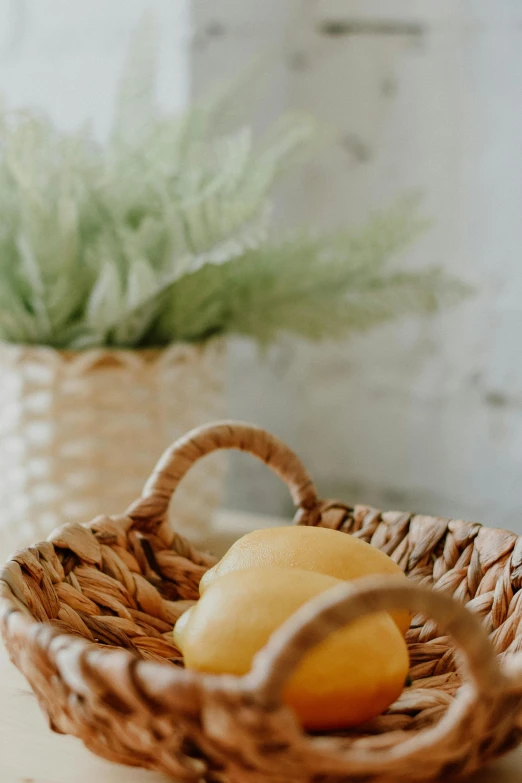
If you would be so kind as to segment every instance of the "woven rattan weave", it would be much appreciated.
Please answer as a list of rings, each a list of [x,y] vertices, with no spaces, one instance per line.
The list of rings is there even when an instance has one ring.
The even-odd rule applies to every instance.
[[[305,469],[286,445],[262,430],[239,423],[223,423],[193,431],[164,454],[140,498],[122,516],[100,517],[87,524],[69,524],[52,533],[48,541],[16,553],[0,573],[0,617],[3,636],[12,660],[28,678],[53,729],[80,737],[91,750],[114,761],[160,770],[178,780],[247,783],[304,781],[311,783],[420,781],[464,775],[520,742],[522,722],[522,539],[511,533],[471,523],[320,501]],[[259,457],[287,482],[297,508],[296,524],[328,526],[356,536],[387,552],[409,576],[409,583],[377,578],[343,586],[313,600],[282,626],[255,660],[252,672],[245,678],[209,676],[185,670],[171,633],[174,622],[198,595],[198,580],[215,559],[197,550],[168,526],[168,504],[181,478],[200,457],[221,448],[236,448]],[[304,732],[279,698],[282,686],[304,652],[337,627],[369,611],[407,606],[416,613],[408,633],[412,684],[385,715],[355,731],[312,736]]]

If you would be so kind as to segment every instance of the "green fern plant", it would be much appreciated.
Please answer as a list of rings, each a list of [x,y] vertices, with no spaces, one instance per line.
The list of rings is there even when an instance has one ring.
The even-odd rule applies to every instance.
[[[75,349],[98,345],[130,347],[162,346],[175,341],[201,341],[217,334],[239,333],[266,343],[285,330],[313,339],[364,329],[406,312],[425,313],[462,292],[462,286],[433,271],[414,274],[386,270],[388,259],[415,238],[423,226],[411,201],[405,200],[355,233],[313,237],[304,234],[275,240],[270,233],[270,200],[276,183],[315,151],[322,134],[318,121],[304,114],[286,115],[257,143],[248,127],[222,132],[233,113],[230,90],[175,117],[162,115],[154,105],[155,59],[151,52],[151,28],[144,23],[135,36],[120,89],[113,132],[107,144],[96,144],[86,128],[75,134],[60,133],[48,119],[33,112],[13,113],[0,106],[0,340]]]

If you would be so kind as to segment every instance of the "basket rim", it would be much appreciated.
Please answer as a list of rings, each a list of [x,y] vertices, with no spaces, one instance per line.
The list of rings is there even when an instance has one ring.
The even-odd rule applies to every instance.
[[[373,737],[311,736],[301,728],[295,716],[278,700],[284,668],[289,671],[303,653],[303,646],[315,644],[346,619],[343,612],[381,611],[395,589],[389,584],[361,584],[340,595],[323,594],[306,606],[279,629],[258,657],[250,674],[243,677],[205,674],[181,669],[165,662],[138,659],[130,650],[108,648],[53,627],[48,619],[54,615],[33,604],[33,595],[25,579],[35,582],[44,559],[58,559],[57,550],[69,550],[92,569],[103,564],[102,544],[120,531],[123,537],[134,534],[172,550],[176,540],[183,558],[201,570],[209,566],[203,555],[168,527],[167,514],[170,498],[184,475],[199,458],[220,448],[235,448],[257,456],[287,482],[297,508],[296,523],[340,528],[344,514],[364,514],[368,520],[386,517],[413,539],[404,553],[409,565],[421,562],[427,550],[420,529],[426,533],[431,551],[452,528],[457,536],[471,534],[478,548],[498,543],[497,560],[505,559],[520,539],[510,532],[445,518],[389,512],[385,515],[366,506],[352,508],[335,501],[320,501],[307,470],[285,444],[259,428],[232,421],[203,427],[182,438],[163,455],[140,496],[121,517],[99,517],[88,524],[71,523],[55,530],[47,541],[14,554],[0,573],[0,628],[13,659],[31,683],[60,730],[75,733],[102,755],[110,752],[113,760],[133,760],[134,747],[125,756],[104,746],[81,721],[82,701],[78,702],[79,717],[72,718],[69,707],[52,704],[57,692],[79,699],[92,698],[120,722],[123,703],[145,711],[151,720],[156,713],[186,722],[210,755],[229,756],[239,737],[260,764],[270,763],[257,738],[259,734],[287,737],[283,750],[277,742],[275,753],[289,753],[297,764],[308,763],[317,769],[354,772],[373,780],[403,780],[404,763],[422,762],[424,772],[469,772],[484,757],[496,756],[514,742],[518,713],[522,711],[522,655],[498,672],[496,655],[479,621],[458,602],[413,584],[403,588],[421,615],[432,601],[436,618],[447,610],[453,619],[445,625],[469,655],[470,666],[476,675],[437,723],[410,736],[402,730],[400,743],[395,732]],[[209,720],[218,711],[235,728],[229,738]],[[139,567],[139,580],[146,584],[147,563]],[[107,703],[97,701],[105,691],[112,695]],[[246,714],[256,721],[243,725],[240,717]],[[189,756],[180,744],[178,751],[186,760]],[[159,759],[151,759],[150,767],[160,763]],[[66,578],[56,571],[58,583]]]
[[[152,364],[162,357],[168,356],[172,360],[185,361],[211,353],[223,354],[227,340],[221,336],[214,336],[204,340],[192,342],[186,341],[176,341],[164,346],[152,346],[144,348],[136,348],[116,347],[100,345],[77,350],[56,348],[47,344],[15,343],[0,340],[0,359],[18,363],[22,361],[35,361],[40,363],[69,365],[80,359],[91,359],[96,360],[104,356],[124,361],[131,356],[139,357],[144,364]]]
[[[31,657],[27,652],[26,646],[36,654],[49,654],[54,660],[59,672],[63,677],[63,663],[74,661],[73,669],[81,669],[87,660],[109,671],[127,670],[139,685],[148,699],[152,699],[160,710],[170,714],[174,702],[181,704],[187,714],[197,715],[204,707],[209,697],[235,710],[243,702],[274,710],[272,700],[259,699],[261,673],[265,667],[263,661],[242,677],[195,672],[174,666],[169,662],[138,660],[130,650],[101,648],[96,643],[56,629],[49,622],[36,619],[14,593],[5,578],[5,567],[0,573],[0,627],[9,650],[24,675],[31,681]],[[471,687],[469,682],[461,686],[457,709],[448,711],[436,725],[411,736],[385,751],[379,750],[379,761],[386,765],[412,759],[435,745],[447,740],[464,725],[468,728],[482,696],[489,691],[496,678],[496,672],[488,686],[478,683]],[[309,735],[300,725],[295,716],[280,703],[276,709],[287,713],[286,722],[291,719],[294,740],[317,760],[328,758],[329,763],[362,766],[371,772],[375,763],[367,754],[379,749],[380,740],[357,739],[349,749],[341,738]],[[498,699],[502,700],[514,687],[503,675],[498,684],[494,684]],[[38,545],[17,551],[7,564],[18,563],[17,559],[24,555],[33,557]],[[64,528],[77,529],[79,523],[69,523],[56,531],[63,535]],[[81,527],[92,536],[96,535],[88,523],[80,523]],[[393,576],[382,580],[387,589],[395,580]],[[370,577],[367,587],[374,589],[376,581]],[[517,676],[517,687],[522,685],[516,666]],[[160,682],[162,695],[154,685]],[[106,517],[109,522],[124,520]],[[25,654],[19,654],[22,648],[26,649]],[[48,539],[43,545],[53,542]]]

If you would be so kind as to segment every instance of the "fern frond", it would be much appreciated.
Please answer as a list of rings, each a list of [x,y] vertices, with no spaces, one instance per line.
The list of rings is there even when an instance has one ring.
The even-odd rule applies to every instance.
[[[116,101],[116,115],[112,132],[112,150],[117,155],[120,147],[135,149],[147,141],[150,134],[151,123],[156,114],[155,105],[156,72],[157,68],[157,26],[152,14],[146,14],[137,28],[130,45]]]
[[[385,265],[422,226],[423,222],[411,209],[411,201],[406,201],[376,216],[354,234],[340,233],[331,237],[292,236],[278,243],[271,242],[249,251],[223,265],[206,265],[194,273],[183,276],[166,291],[165,305],[154,330],[154,343],[163,344],[170,334],[177,334],[177,339],[196,340],[201,337],[230,332],[249,336],[265,343],[273,340],[284,331],[314,339],[341,336],[351,332],[361,331],[404,314],[425,314],[460,300],[468,291],[465,285],[444,275],[438,269],[409,273],[386,269]],[[400,214],[402,218],[396,231],[391,229]]]
[[[405,248],[424,227],[413,202],[405,199],[358,230],[319,237],[297,236],[275,243],[269,239],[272,196],[278,182],[316,153],[328,136],[322,124],[306,114],[292,113],[281,118],[259,139],[245,125],[226,133],[219,132],[234,115],[234,97],[245,97],[250,76],[177,116],[164,116],[155,105],[156,48],[154,22],[146,18],[134,37],[120,89],[114,127],[108,144],[96,144],[86,127],[73,134],[62,133],[45,117],[34,112],[10,113],[0,105],[0,339],[80,349],[96,345],[137,346],[164,345],[176,340],[200,341],[215,334],[237,332],[267,343],[284,330],[312,338],[364,329],[405,312],[426,312],[456,289],[441,276],[429,271],[415,275],[386,270],[389,257]]]

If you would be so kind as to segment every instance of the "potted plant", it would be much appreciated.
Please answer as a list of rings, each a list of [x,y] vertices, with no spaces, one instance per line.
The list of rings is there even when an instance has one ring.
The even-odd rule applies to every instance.
[[[283,330],[313,339],[365,328],[403,312],[428,312],[457,287],[434,271],[413,274],[388,270],[385,263],[417,234],[422,223],[407,200],[373,219],[358,232],[324,237],[305,234],[275,240],[270,233],[270,200],[275,183],[312,150],[320,134],[318,122],[304,114],[285,116],[257,142],[247,126],[223,135],[218,126],[228,101],[217,97],[176,116],[161,114],[154,105],[154,68],[145,56],[143,30],[135,40],[120,90],[114,128],[107,143],[95,142],[86,128],[74,134],[61,133],[47,118],[33,112],[0,112],[0,362],[0,496],[2,536],[22,545],[65,521],[89,519],[99,512],[120,512],[137,495],[159,451],[188,428],[223,415],[224,337],[235,332],[267,344]],[[209,461],[185,481],[174,512],[185,525],[204,525],[218,499],[223,465]]]

